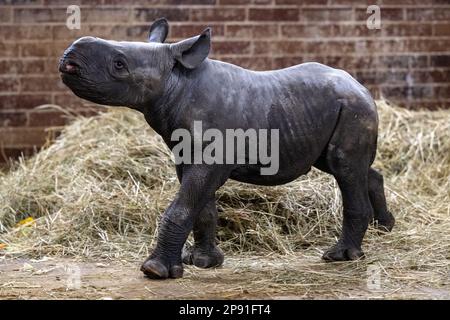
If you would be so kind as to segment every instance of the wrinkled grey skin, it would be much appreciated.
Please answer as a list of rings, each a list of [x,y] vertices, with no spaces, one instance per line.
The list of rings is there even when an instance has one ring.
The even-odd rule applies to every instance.
[[[166,19],[159,19],[152,25],[148,42],[119,42],[90,37],[84,37],[74,42],[65,52],[59,65],[63,82],[79,97],[101,104],[116,106],[127,106],[143,113],[148,123],[164,140],[171,149],[174,144],[170,141],[171,133],[178,128],[192,130],[193,120],[202,120],[204,129],[217,128],[223,132],[227,128],[280,129],[279,173],[269,176],[260,175],[259,165],[186,165],[176,165],[180,188],[175,198],[162,217],[156,248],[140,269],[148,276],[154,278],[181,278],[183,271],[182,262],[204,268],[218,266],[223,263],[223,254],[216,244],[217,209],[215,202],[215,191],[229,179],[260,185],[277,185],[287,183],[308,172],[312,166],[335,176],[343,197],[343,228],[341,238],[322,257],[327,261],[355,260],[363,257],[361,243],[370,220],[376,220],[379,227],[391,231],[395,220],[386,207],[382,175],[370,167],[376,154],[378,121],[376,107],[370,93],[346,72],[316,63],[307,63],[276,71],[256,72],[207,58],[210,48],[210,32],[208,28],[198,36],[172,44],[164,44],[169,29]],[[183,245],[192,229],[196,245],[183,251]]]

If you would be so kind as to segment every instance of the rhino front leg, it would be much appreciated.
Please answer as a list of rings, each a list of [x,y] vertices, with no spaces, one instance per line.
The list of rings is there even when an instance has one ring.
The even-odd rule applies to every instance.
[[[224,259],[224,255],[216,243],[216,231],[218,215],[215,199],[213,198],[208,202],[204,208],[196,218],[194,224],[193,230],[195,243],[194,245],[189,247],[185,246],[182,255],[183,263],[188,264],[192,264],[198,267],[203,268],[217,267],[223,264]]]
[[[205,206],[209,200],[214,198],[216,190],[225,182],[228,176],[226,172],[222,169],[214,166],[200,165],[193,165],[183,169],[183,177],[179,191],[174,200],[163,215],[159,228],[157,244],[153,252],[143,264],[141,269],[148,277],[161,279],[168,278],[177,278],[182,277],[183,273],[182,260],[181,255],[183,246],[189,234],[193,227],[195,219]]]

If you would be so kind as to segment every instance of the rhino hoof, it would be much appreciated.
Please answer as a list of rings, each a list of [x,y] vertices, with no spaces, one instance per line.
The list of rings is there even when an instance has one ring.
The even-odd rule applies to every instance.
[[[343,261],[356,260],[363,259],[364,255],[363,251],[357,248],[351,247],[346,247],[345,245],[337,244],[336,245],[329,249],[323,254],[322,259],[323,259],[327,262]]]
[[[393,228],[395,224],[395,219],[391,212],[387,211],[385,215],[382,217],[378,217],[375,222],[376,224],[376,228],[383,232],[390,232]]]
[[[224,255],[221,249],[216,246],[211,249],[207,250],[201,248],[196,246],[191,247],[185,247],[183,250],[182,259],[184,264],[190,265],[194,265],[200,268],[207,268],[218,267],[222,265],[224,260]]]
[[[155,258],[152,258],[147,260],[143,263],[141,267],[141,271],[148,277],[154,279],[178,278],[181,278],[183,275],[183,269],[182,265],[170,265],[166,264],[160,260]]]

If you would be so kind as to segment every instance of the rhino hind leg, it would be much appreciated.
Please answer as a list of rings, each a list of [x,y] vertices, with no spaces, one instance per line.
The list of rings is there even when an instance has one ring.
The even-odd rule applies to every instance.
[[[340,117],[332,136],[323,154],[315,166],[333,175],[337,182],[341,192],[343,207],[343,221],[341,235],[337,243],[324,253],[323,259],[327,261],[336,261],[355,260],[365,257],[361,247],[363,238],[368,227],[369,222],[374,216],[374,211],[369,194],[369,179],[373,179],[374,174],[370,173],[371,178],[369,178],[369,170],[375,156],[377,140],[377,119],[376,112],[371,112],[370,106],[365,107],[348,105],[342,107]],[[377,210],[383,204],[380,194],[381,186],[373,182],[371,190],[377,201]]]
[[[363,170],[360,171],[352,167],[353,173],[346,172],[344,176],[339,173],[334,174],[340,188],[343,201],[343,217],[342,232],[338,242],[324,253],[323,259],[327,261],[335,261],[356,260],[365,256],[361,248],[362,241],[368,226],[369,221],[374,212],[369,198],[367,185],[368,177],[367,172],[364,174]]]
[[[216,231],[218,215],[215,200],[214,198],[205,207],[195,219],[193,230],[194,236],[194,246],[184,246],[182,256],[183,263],[193,265],[202,268],[208,268],[221,266],[224,260],[224,255],[220,248],[216,245]]]
[[[370,167],[368,176],[369,180],[369,196],[372,206],[374,210],[374,222],[377,228],[383,231],[391,231],[395,223],[395,219],[391,212],[387,208],[385,195],[384,190],[383,176],[374,169]]]

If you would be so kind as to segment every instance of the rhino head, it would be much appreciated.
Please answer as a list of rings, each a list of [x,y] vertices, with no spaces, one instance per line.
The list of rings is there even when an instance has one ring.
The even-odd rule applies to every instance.
[[[78,39],[67,48],[60,60],[59,67],[63,83],[69,87],[77,96],[96,103],[114,106],[125,106],[140,109],[162,99],[173,82],[176,82],[175,70],[186,69],[196,69],[207,57],[210,50],[210,28],[205,29],[200,35],[170,44],[164,43],[170,28],[166,19],[162,18],[155,21],[151,26],[147,42],[113,41],[89,36]]]

